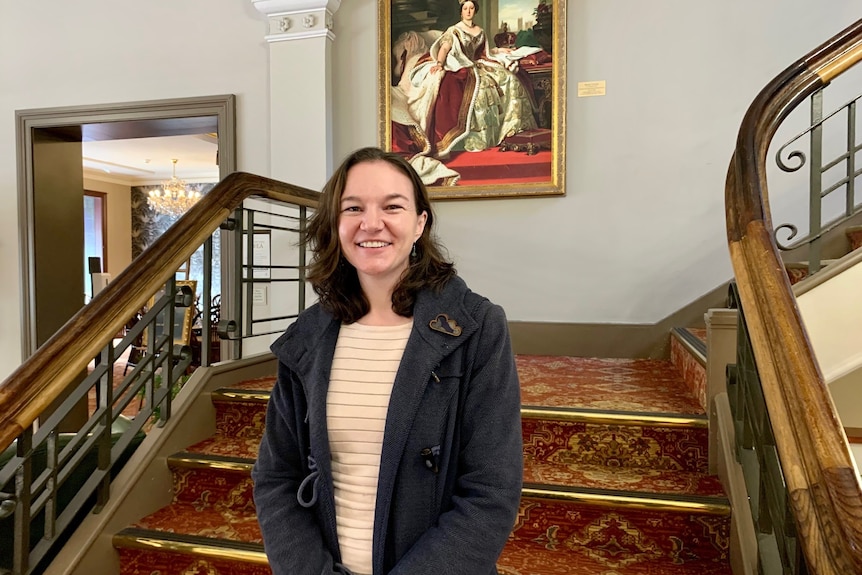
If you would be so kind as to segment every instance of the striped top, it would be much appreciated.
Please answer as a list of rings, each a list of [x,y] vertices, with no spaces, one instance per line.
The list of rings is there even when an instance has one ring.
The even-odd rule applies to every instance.
[[[341,326],[334,354],[327,397],[327,422],[332,462],[337,532],[343,565],[357,575],[372,573],[373,528],[381,452],[387,413],[394,381],[412,326],[412,321],[399,326],[367,326],[354,323]]]

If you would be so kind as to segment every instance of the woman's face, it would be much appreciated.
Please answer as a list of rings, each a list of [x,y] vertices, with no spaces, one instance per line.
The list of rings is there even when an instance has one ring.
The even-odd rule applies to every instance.
[[[386,161],[371,161],[357,164],[349,169],[342,197],[338,228],[340,245],[344,257],[356,268],[363,290],[372,286],[394,286],[408,265],[413,244],[422,235],[427,218],[427,212],[417,214],[413,184],[408,177]]]
[[[462,20],[471,20],[474,18],[476,10],[474,4],[468,0],[462,4],[461,9],[461,14]]]

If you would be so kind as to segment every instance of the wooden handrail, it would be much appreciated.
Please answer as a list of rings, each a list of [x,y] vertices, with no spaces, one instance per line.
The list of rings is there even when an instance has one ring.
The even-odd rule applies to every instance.
[[[823,44],[780,74],[762,90],[749,108],[742,123],[728,172],[726,186],[726,209],[729,248],[769,414],[801,544],[812,575],[862,573],[862,488],[844,432],[808,339],[772,233],[766,181],[767,150],[777,128],[795,106],[862,59],[862,19]]]
[[[6,447],[50,405],[126,323],[199,247],[247,198],[254,196],[309,207],[316,207],[319,194],[310,190],[252,174],[237,172],[228,176],[219,183],[73,317],[0,385],[0,452]]]

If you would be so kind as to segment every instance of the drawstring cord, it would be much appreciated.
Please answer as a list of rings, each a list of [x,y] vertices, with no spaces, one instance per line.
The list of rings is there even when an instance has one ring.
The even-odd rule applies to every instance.
[[[310,473],[304,478],[299,487],[297,493],[297,500],[300,505],[306,508],[312,507],[316,504],[318,496],[317,489],[317,484],[320,477],[320,473],[315,459],[312,455],[308,455],[308,465]],[[311,495],[310,499],[306,499],[304,495],[306,488],[309,483],[311,484]]]

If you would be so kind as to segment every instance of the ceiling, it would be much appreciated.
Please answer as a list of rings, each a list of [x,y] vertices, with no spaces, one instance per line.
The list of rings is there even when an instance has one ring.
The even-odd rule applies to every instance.
[[[89,141],[82,142],[84,177],[130,185],[142,185],[159,184],[172,176],[172,159],[177,159],[176,173],[179,178],[191,182],[216,182],[219,178],[219,170],[217,162],[217,136],[213,133]]]
[[[52,128],[52,132],[82,142],[83,169],[85,177],[128,185],[158,185],[172,176],[173,165],[172,160],[177,159],[176,176],[189,182],[217,182],[219,178],[218,157],[218,118],[214,115],[185,117],[101,122],[72,126]]]

